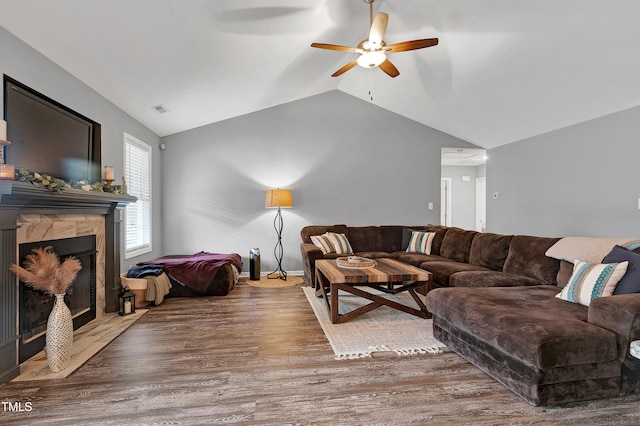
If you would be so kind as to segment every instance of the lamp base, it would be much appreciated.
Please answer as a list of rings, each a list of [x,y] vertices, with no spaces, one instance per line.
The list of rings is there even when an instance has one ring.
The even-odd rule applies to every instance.
[[[282,270],[278,270],[266,275],[268,279],[280,279],[286,281],[287,279],[287,272]]]

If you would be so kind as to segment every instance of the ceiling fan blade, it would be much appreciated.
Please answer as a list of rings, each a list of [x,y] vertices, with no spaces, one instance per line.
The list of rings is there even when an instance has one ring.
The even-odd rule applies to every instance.
[[[388,75],[393,78],[397,77],[400,74],[397,68],[387,59],[379,65],[380,69]]]
[[[389,45],[384,47],[383,50],[388,53],[400,52],[414,50],[434,46],[438,44],[438,38],[432,38],[428,39],[423,39],[401,42]]]
[[[356,59],[352,61],[351,61],[331,75],[333,77],[337,77],[350,70],[353,68],[357,65],[357,59]]]
[[[363,53],[363,50],[359,48],[344,46],[331,44],[317,43],[312,43],[311,46],[312,47],[330,50],[350,52],[357,53]]]
[[[389,16],[388,14],[380,12],[379,11],[376,15],[371,27],[368,39],[370,43],[375,45],[376,47],[380,46],[385,34],[388,22]]]

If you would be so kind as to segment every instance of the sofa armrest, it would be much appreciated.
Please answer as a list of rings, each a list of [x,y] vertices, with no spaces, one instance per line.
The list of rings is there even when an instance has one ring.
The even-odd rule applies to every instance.
[[[629,346],[631,341],[640,339],[640,294],[628,294],[597,298],[591,301],[588,311],[588,322],[616,333],[619,357],[622,362],[629,352]]]
[[[314,286],[315,268],[315,260],[325,258],[320,248],[317,247],[313,244],[303,242],[300,244],[300,248],[304,267],[304,274],[305,282],[310,286]]]

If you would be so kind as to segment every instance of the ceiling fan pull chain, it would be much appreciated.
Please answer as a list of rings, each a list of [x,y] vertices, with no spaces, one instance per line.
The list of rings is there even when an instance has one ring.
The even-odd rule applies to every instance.
[[[369,68],[369,91],[370,101],[373,102],[374,102],[373,88],[374,68]]]

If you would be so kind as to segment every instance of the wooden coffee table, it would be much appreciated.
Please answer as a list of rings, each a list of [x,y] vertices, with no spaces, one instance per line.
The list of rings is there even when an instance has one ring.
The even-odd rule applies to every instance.
[[[371,268],[355,269],[343,268],[336,265],[336,260],[316,260],[315,287],[317,297],[324,297],[333,324],[344,322],[382,306],[386,306],[423,318],[430,318],[431,316],[422,300],[416,293],[416,289],[423,288],[426,294],[431,278],[431,273],[416,267],[388,258],[376,259],[376,266]],[[344,314],[338,314],[339,300],[338,294],[340,290],[372,301],[368,304]],[[417,309],[386,298],[385,294],[396,294],[407,291],[418,305]],[[362,287],[370,287],[383,293],[377,294],[366,291]]]

